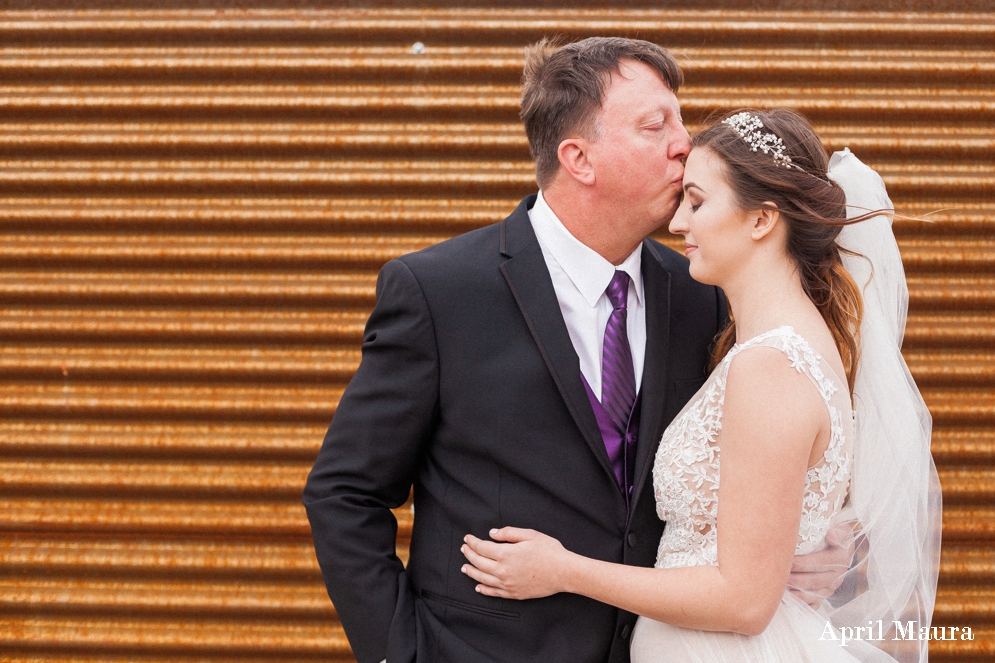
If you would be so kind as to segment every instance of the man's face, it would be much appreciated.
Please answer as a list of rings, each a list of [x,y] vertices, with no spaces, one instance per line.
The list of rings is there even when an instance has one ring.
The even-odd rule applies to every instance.
[[[682,190],[683,162],[690,150],[690,138],[683,125],[677,98],[656,70],[638,61],[625,60],[620,63],[621,75],[613,74],[598,120],[600,134],[589,147],[589,153],[602,199],[618,211],[617,222],[624,223],[646,235],[671,219],[678,207]]]

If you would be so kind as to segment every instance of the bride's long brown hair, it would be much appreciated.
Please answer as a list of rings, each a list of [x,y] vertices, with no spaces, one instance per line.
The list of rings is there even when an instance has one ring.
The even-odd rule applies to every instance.
[[[776,163],[772,154],[754,150],[732,127],[719,121],[706,128],[693,139],[692,147],[705,147],[715,152],[725,164],[727,177],[742,210],[773,209],[768,203],[773,203],[787,229],[787,250],[798,270],[805,293],[819,310],[832,335],[843,362],[849,389],[852,393],[859,357],[859,331],[863,308],[862,299],[857,285],[842,264],[841,250],[836,241],[843,226],[876,215],[872,212],[847,221],[845,194],[839,186],[827,177],[828,159],[826,151],[810,123],[796,112],[785,109],[763,111],[746,109],[762,121],[764,133],[771,132],[782,139],[793,167]],[[729,352],[737,337],[733,319],[717,338],[712,355],[712,368]]]

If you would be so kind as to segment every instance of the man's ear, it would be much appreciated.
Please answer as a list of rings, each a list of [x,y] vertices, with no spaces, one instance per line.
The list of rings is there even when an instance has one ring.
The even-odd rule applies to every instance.
[[[765,201],[762,207],[750,213],[749,218],[751,225],[751,238],[755,240],[760,240],[769,235],[779,223],[779,212],[775,204],[770,201]]]
[[[589,186],[594,184],[596,180],[593,167],[588,157],[589,153],[589,143],[586,139],[578,137],[563,139],[558,148],[558,157],[561,167],[565,174],[581,183]]]

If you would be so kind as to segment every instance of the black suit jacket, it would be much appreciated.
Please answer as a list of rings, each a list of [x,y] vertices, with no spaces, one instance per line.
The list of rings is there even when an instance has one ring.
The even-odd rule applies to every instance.
[[[460,569],[465,560],[458,550],[466,533],[486,539],[489,528],[512,526],[537,529],[559,539],[567,549],[600,560],[651,567],[663,527],[655,512],[651,467],[662,431],[704,380],[709,348],[727,315],[721,291],[691,280],[685,258],[649,239],[642,246],[647,336],[633,506],[627,523],[625,502],[614,477],[545,262],[528,217],[532,195],[504,221],[387,263],[376,284],[378,301],[366,327],[361,365],[343,396],[304,490],[304,501],[327,588],[359,663],[430,661],[461,663],[523,662],[616,663],[628,662],[628,638],[636,616],[577,595],[561,594],[537,600],[517,601],[481,596]],[[404,503],[413,484],[416,515],[407,570],[395,555],[396,522],[390,510]]]

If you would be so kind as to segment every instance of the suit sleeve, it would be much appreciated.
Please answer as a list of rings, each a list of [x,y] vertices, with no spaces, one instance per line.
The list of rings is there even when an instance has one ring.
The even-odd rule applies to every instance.
[[[414,658],[415,621],[414,602],[402,564],[395,552],[397,522],[390,510],[403,504],[408,497],[422,451],[434,425],[438,396],[438,358],[434,329],[425,297],[417,280],[406,264],[394,259],[381,270],[377,284],[377,303],[364,332],[361,364],[340,401],[306,485],[303,498],[326,587],[359,663],[377,663],[387,656],[389,639],[392,659]]]

